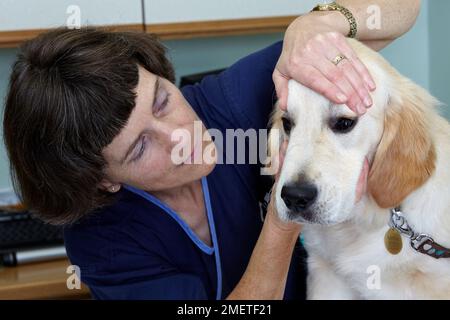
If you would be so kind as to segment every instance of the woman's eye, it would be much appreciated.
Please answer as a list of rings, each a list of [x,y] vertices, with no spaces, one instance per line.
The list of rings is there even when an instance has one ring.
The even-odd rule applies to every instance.
[[[357,122],[357,119],[353,119],[341,117],[334,120],[330,125],[331,128],[334,132],[339,133],[347,133],[352,130],[355,126]]]
[[[291,131],[293,124],[291,119],[287,117],[282,117],[282,119],[283,129],[286,135],[289,135]]]
[[[156,99],[155,108],[155,113],[158,113],[166,107],[168,103],[170,96],[170,94],[166,92],[162,94]]]
[[[145,150],[146,145],[145,138],[142,138],[141,146],[138,153],[134,159],[133,159],[134,161],[139,160],[142,156]]]

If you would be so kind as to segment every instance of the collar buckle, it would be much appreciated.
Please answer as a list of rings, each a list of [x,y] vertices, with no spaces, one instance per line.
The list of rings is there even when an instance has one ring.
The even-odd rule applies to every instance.
[[[411,238],[411,245],[414,249],[418,251],[425,250],[425,245],[429,245],[434,243],[434,241],[429,235],[425,234],[420,234],[413,238]]]
[[[442,258],[450,258],[450,249],[444,247],[436,243],[431,236],[423,233],[416,233],[408,223],[406,219],[401,211],[400,207],[396,207],[391,209],[391,216],[389,222],[389,226],[397,230],[400,234],[404,234],[410,238],[410,244],[412,248],[416,251],[421,253],[432,257],[437,259]]]
[[[407,236],[412,239],[415,238],[415,233],[411,227],[408,224],[399,207],[396,207],[391,209],[391,217],[389,221],[389,226],[395,229],[402,234],[406,235]]]

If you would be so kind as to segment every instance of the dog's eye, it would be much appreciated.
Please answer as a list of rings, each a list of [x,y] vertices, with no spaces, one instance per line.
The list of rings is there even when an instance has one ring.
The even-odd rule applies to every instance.
[[[330,128],[335,132],[340,133],[347,133],[353,129],[357,121],[357,119],[353,119],[341,117],[336,119],[332,120],[330,124]]]
[[[282,117],[283,129],[286,135],[289,135],[292,128],[293,124],[291,119],[285,116]]]

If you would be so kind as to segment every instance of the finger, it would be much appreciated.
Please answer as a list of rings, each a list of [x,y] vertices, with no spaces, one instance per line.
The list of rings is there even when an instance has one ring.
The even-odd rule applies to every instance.
[[[283,167],[284,160],[288,145],[288,141],[287,139],[282,142],[279,150],[278,163],[278,171],[276,175],[275,174],[275,179],[274,183],[272,187],[271,198],[269,203],[268,210],[273,210],[273,212],[276,212],[275,200],[276,196],[276,192],[277,184],[280,176],[282,165]]]
[[[288,144],[288,140],[287,139],[283,141],[280,147],[278,162],[278,170],[276,175],[275,176],[275,181],[277,181],[278,180],[281,173],[281,170],[283,166],[284,161],[287,148]]]
[[[358,94],[361,100],[366,108],[370,107],[372,104],[372,100],[369,93],[368,89],[365,85],[364,81],[357,72],[354,68],[352,64],[348,59],[345,59],[338,64],[338,68],[342,69],[349,82],[350,82],[353,88]]]
[[[344,94],[340,88],[330,81],[317,69],[311,65],[303,65],[297,72],[293,74],[294,79],[313,90],[322,95],[332,102],[338,104],[342,104],[348,102],[348,97]]]
[[[353,66],[367,85],[370,90],[372,91],[376,89],[375,83],[367,68],[362,62],[359,58],[346,39],[342,41],[336,41],[336,45],[338,48],[347,58],[352,64]]]
[[[276,68],[273,73],[273,80],[275,87],[277,95],[278,101],[278,106],[282,109],[280,110],[286,111],[287,109],[288,86],[288,78],[284,75]]]
[[[283,141],[280,148],[279,159],[280,167],[282,167],[284,162],[285,155],[286,153],[288,144],[288,140],[287,139]]]
[[[363,114],[366,112],[365,105],[362,99],[366,98],[365,96],[361,97],[348,78],[349,76],[345,74],[346,69],[340,67],[340,65],[348,61],[343,60],[336,65],[332,62],[339,54],[343,54],[339,50],[339,48],[334,46],[334,43],[339,41],[333,36],[328,36],[331,37],[331,41],[320,41],[316,50],[318,56],[324,56],[326,61],[324,61],[318,65],[321,71],[326,75],[329,80],[339,86],[345,93],[350,100],[346,103],[350,109],[358,114]],[[318,59],[315,59],[313,63],[318,64]],[[330,43],[332,43],[331,49],[330,47]]]
[[[346,103],[348,107],[352,110],[357,113],[364,113],[365,109],[361,100],[358,94],[353,87],[345,75],[343,70],[339,68],[330,61],[325,58],[320,58],[313,61],[314,65],[329,81],[333,83],[345,94],[348,99]]]
[[[372,105],[372,99],[369,92],[373,86],[373,82],[372,78],[366,68],[361,62],[358,58],[346,39],[345,38],[334,41],[336,46],[346,58],[339,63],[338,67],[344,70],[347,77],[351,83],[353,87],[358,94],[360,98],[363,102],[363,106],[367,108]],[[357,70],[356,65],[358,68],[362,68],[362,73]],[[364,113],[362,109],[360,113]]]

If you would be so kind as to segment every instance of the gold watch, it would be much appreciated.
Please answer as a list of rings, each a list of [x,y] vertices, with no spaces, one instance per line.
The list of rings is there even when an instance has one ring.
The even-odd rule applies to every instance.
[[[333,2],[326,4],[319,4],[310,11],[338,11],[340,12],[346,17],[350,24],[350,30],[347,36],[351,38],[355,38],[357,33],[357,25],[356,20],[351,12],[346,8],[340,5],[333,1]]]

